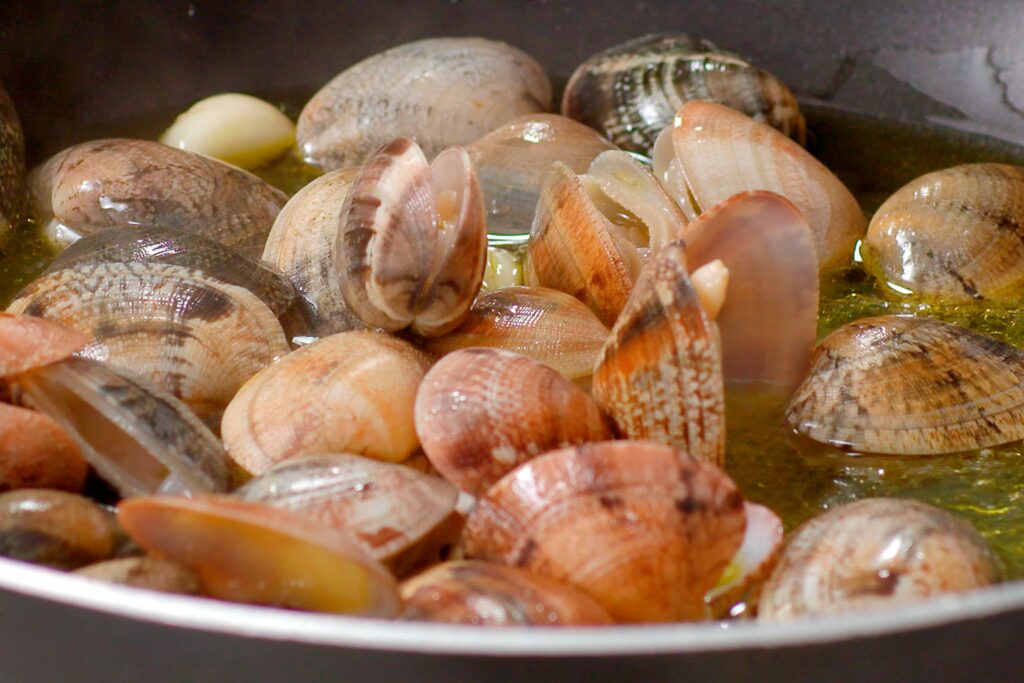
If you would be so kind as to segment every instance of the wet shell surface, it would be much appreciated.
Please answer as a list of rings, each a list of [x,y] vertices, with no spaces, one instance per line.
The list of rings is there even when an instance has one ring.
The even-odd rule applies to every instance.
[[[133,540],[152,554],[182,564],[198,574],[204,593],[219,599],[297,609],[385,617],[393,616],[400,609],[396,586],[388,571],[364,554],[358,545],[332,530],[327,530],[291,512],[223,496],[210,496],[190,499],[169,497],[137,498],[124,501],[118,506],[118,518]]]
[[[61,427],[48,417],[40,413],[0,402],[0,491],[24,488],[47,488],[79,492],[84,488],[88,472],[88,465],[78,445]]]
[[[428,458],[443,476],[471,495],[478,496],[519,464],[548,451],[585,442],[608,440],[614,435],[595,401],[574,384],[550,368],[524,356],[498,349],[469,348],[453,352],[436,363],[425,376],[417,395],[415,417],[417,434]]]
[[[648,439],[673,446],[691,455],[721,465],[725,457],[724,387],[717,329],[707,316],[687,273],[685,248],[680,241],[665,246],[659,256],[646,267],[599,356],[593,377],[593,394],[598,403],[612,417],[622,435],[632,439]]]
[[[437,562],[443,549],[454,544],[462,528],[462,518],[454,510],[459,491],[442,478],[424,474],[404,465],[382,462],[355,455],[338,454],[306,457],[286,461],[248,482],[234,493],[242,499],[292,511],[306,519],[351,535],[369,555],[389,568],[398,576],[406,575],[417,568]]]
[[[917,317],[882,316],[858,320],[843,326],[824,339],[815,349],[808,375],[792,397],[787,408],[787,419],[797,430],[815,440],[859,452],[917,455],[969,451],[1024,439],[1024,351],[981,334],[939,320]]]
[[[79,575],[97,580],[156,591],[189,595],[199,595],[201,591],[199,577],[192,571],[176,563],[150,557],[126,557],[102,562],[84,567],[74,572]]]
[[[15,108],[1,81],[0,84],[0,241],[4,238],[9,229],[16,224],[20,217],[25,199],[25,151],[23,134]]]
[[[400,618],[418,621],[495,626],[589,626],[611,624],[611,619],[605,610],[586,594],[565,584],[514,567],[475,561],[455,561],[438,565],[403,583],[400,588],[405,606]]]
[[[99,360],[135,373],[183,401],[202,418],[216,420],[243,383],[276,358],[290,352],[287,340],[275,314],[249,290],[209,277],[204,272],[176,265],[152,262],[83,263],[45,275],[29,284],[8,307],[11,312],[40,316],[85,333],[91,339],[78,355]]]
[[[0,312],[0,378],[7,378],[35,368],[59,361],[69,357],[86,345],[88,337],[83,333],[45,319],[31,316]]]
[[[407,342],[383,334],[364,331],[351,331],[325,337],[284,357],[249,380],[230,403],[222,420],[222,435],[231,458],[246,471],[258,475],[282,460],[304,455],[345,452],[400,463],[418,448],[413,415],[416,392],[431,360]]]
[[[964,592],[998,582],[999,574],[993,555],[985,542],[969,524],[941,509],[912,500],[876,498],[859,500],[832,510],[804,524],[789,541],[776,568],[764,588],[759,615],[765,621],[783,621],[799,617],[828,615],[854,611],[890,609],[940,594]]]
[[[742,543],[716,587],[707,593],[706,600],[712,615],[717,618],[738,617],[752,617],[756,615],[762,588],[774,569],[784,546],[784,528],[781,519],[767,507],[745,501],[746,527]]]
[[[910,182],[885,201],[872,218],[862,250],[866,266],[884,283],[892,283],[897,291],[925,299],[953,301],[1020,297],[1024,286],[1024,168],[1000,164],[966,164],[926,174]]]
[[[147,140],[108,139],[79,144],[62,151],[31,173],[29,180],[30,195],[38,218],[44,223],[52,219],[82,236],[113,227],[141,226],[170,228],[198,232],[258,259],[277,213],[286,202],[286,195],[248,172],[212,159]]]
[[[580,379],[591,375],[599,353],[609,334],[608,329],[585,304],[568,294],[547,288],[509,287],[480,295],[459,327],[445,335],[426,341],[426,348],[434,354],[443,355],[466,347],[492,347],[521,354],[547,365],[569,379]]]
[[[712,42],[680,34],[655,34],[634,39],[607,49],[589,58],[578,67],[567,84],[562,102],[562,113],[599,131],[625,150],[649,155],[659,132],[671,124],[678,108],[690,100],[712,101],[731,107],[770,125],[803,144],[806,136],[806,127],[796,99],[786,86],[768,72],[757,68],[733,53],[717,48]]]
[[[468,144],[516,117],[550,110],[551,86],[541,67],[525,53],[504,43],[480,38],[433,38],[400,45],[370,57],[345,70],[323,87],[306,105],[298,119],[297,136],[298,146],[308,161],[329,170],[362,164],[375,149],[396,137],[409,137],[415,139],[430,159],[447,146]]]
[[[704,615],[704,594],[713,587],[740,546],[745,524],[742,498],[732,481],[719,468],[663,445],[642,442],[621,441],[592,444],[556,451],[531,460],[504,477],[480,501],[470,516],[464,536],[467,556],[516,566],[570,584],[589,594],[619,622],[655,622],[694,619]]]

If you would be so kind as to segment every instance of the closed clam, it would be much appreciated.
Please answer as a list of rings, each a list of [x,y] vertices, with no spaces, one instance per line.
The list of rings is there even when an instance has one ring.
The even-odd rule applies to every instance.
[[[751,617],[756,615],[762,589],[775,567],[784,546],[784,531],[782,522],[778,516],[767,507],[745,501],[744,506],[746,521],[745,533],[740,547],[716,586],[708,592],[705,599],[713,616],[718,618],[731,617]]]
[[[467,144],[516,117],[550,110],[551,85],[540,66],[525,53],[504,43],[480,38],[433,38],[400,45],[370,57],[341,72],[312,97],[299,116],[296,137],[301,151],[308,161],[329,170],[363,163],[375,149],[397,136],[414,138],[431,159],[447,146]]]
[[[929,173],[910,182],[885,201],[872,217],[862,250],[866,266],[884,283],[892,283],[898,291],[925,299],[955,301],[978,299],[1003,299],[1019,297],[1024,287],[1024,168],[1000,164],[966,164]]]
[[[599,356],[593,375],[593,394],[598,403],[613,419],[622,435],[634,439],[649,439],[674,446],[691,455],[721,465],[725,456],[724,393],[720,348],[717,330],[702,306],[700,298],[688,275],[685,248],[680,241],[665,246],[659,256],[647,265]]]
[[[482,283],[487,245],[483,198],[467,153],[462,148],[448,148],[429,164],[419,147],[409,139],[399,138],[381,148],[358,173],[345,200],[335,248],[339,260],[341,291],[349,308],[365,325],[393,332],[408,327],[421,336],[438,336],[456,327],[468,311]]]
[[[0,241],[4,238],[11,227],[15,225],[20,217],[25,199],[25,151],[23,134],[15,108],[2,83],[0,83]]]
[[[998,582],[999,573],[992,553],[985,542],[968,523],[941,509],[912,500],[873,498],[856,501],[829,511],[803,525],[789,541],[762,594],[759,616],[764,620],[781,621],[800,617],[829,615],[855,611],[889,609],[919,601],[938,594],[963,592]]]
[[[729,106],[770,125],[803,144],[806,136],[806,127],[796,99],[786,86],[772,75],[732,53],[718,48],[714,43],[682,34],[655,34],[634,39],[591,56],[577,68],[567,84],[562,102],[562,113],[601,132],[623,149],[649,155],[659,132],[670,125],[678,108],[690,100],[714,101]]]
[[[525,463],[498,482],[478,502],[467,523],[464,545],[468,556],[520,567],[574,586],[589,594],[619,622],[644,622],[694,619],[704,615],[704,594],[714,586],[741,543],[745,524],[742,498],[732,481],[719,468],[666,446],[643,442],[620,441],[589,444],[552,452]]]
[[[583,379],[591,374],[598,355],[608,336],[608,329],[585,304],[568,294],[547,288],[509,287],[480,295],[459,327],[443,336],[427,340],[426,348],[439,356],[461,348],[474,347],[494,347],[521,354],[551,367],[569,379]]]
[[[454,544],[462,528],[462,518],[454,510],[459,491],[442,478],[424,474],[404,465],[388,463],[354,455],[334,454],[304,457],[286,461],[251,480],[234,493],[242,499],[292,511],[306,519],[350,534],[366,553],[389,568],[398,576],[406,575],[420,567],[435,563],[445,548]]]
[[[151,557],[127,557],[100,562],[78,569],[75,574],[101,581],[168,593],[191,595],[197,595],[201,593],[199,578],[195,573],[183,566],[176,563]]]
[[[346,452],[399,463],[418,448],[413,415],[416,391],[431,362],[427,356],[406,342],[387,335],[365,331],[351,331],[325,337],[282,358],[250,379],[232,400],[224,414],[221,431],[230,456],[242,469],[258,475],[284,459],[305,455],[335,452]]]
[[[246,379],[289,350],[287,339],[274,313],[250,291],[212,277],[202,271],[171,264],[155,262],[84,262],[47,274],[28,285],[11,304],[8,311],[44,317],[87,334],[91,338],[79,354],[131,371],[187,403],[200,417],[215,421]]]
[[[882,316],[857,320],[840,328],[821,341],[814,350],[808,375],[792,397],[785,414],[795,429],[815,440],[853,451],[911,455],[962,452],[1024,439],[1024,351],[981,334],[947,323],[923,317]]]
[[[0,402],[0,490],[27,488],[48,488],[79,492],[85,487],[88,470],[88,465],[78,445],[60,426],[47,416],[34,411]]]
[[[478,496],[519,464],[548,451],[585,442],[611,439],[612,432],[597,404],[585,392],[550,368],[524,356],[498,349],[469,348],[456,351],[439,360],[426,374],[417,395],[415,417],[417,434],[427,456],[441,474],[471,495]]]
[[[37,218],[42,222],[53,221],[69,229],[74,235],[82,236],[115,227],[139,226],[168,228],[198,232],[257,259],[262,253],[264,242],[278,212],[287,200],[285,194],[245,171],[212,159],[150,141],[127,139],[109,139],[78,144],[59,153],[31,173],[29,180],[30,195]]]
[[[611,619],[605,610],[586,594],[565,584],[513,567],[477,561],[454,561],[438,565],[402,583],[400,590],[405,605],[401,617],[408,620],[495,626],[587,626],[611,624]]]
[[[223,496],[208,496],[196,498],[161,497],[128,499],[118,506],[118,518],[132,539],[150,553],[186,566],[198,575],[204,594],[229,601],[270,605],[296,609],[387,617],[398,612],[399,601],[393,577],[342,533],[324,528],[291,512]]]
[[[667,181],[674,196],[683,203],[694,202],[697,213],[744,190],[770,190],[790,200],[802,213],[813,232],[820,270],[833,270],[850,263],[855,243],[865,233],[866,221],[855,199],[846,187],[822,164],[797,144],[774,129],[723,105],[695,101],[684,105],[677,113],[671,132],[662,133],[671,137],[674,155],[655,149],[656,174]],[[685,181],[685,193],[680,197],[679,180]]]

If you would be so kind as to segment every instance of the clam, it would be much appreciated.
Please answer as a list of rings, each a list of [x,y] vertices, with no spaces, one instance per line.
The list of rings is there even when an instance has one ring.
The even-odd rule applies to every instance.
[[[444,357],[427,372],[417,394],[415,414],[416,431],[426,455],[443,476],[471,495],[478,496],[516,466],[542,453],[580,443],[610,439],[613,435],[597,404],[582,390],[552,369],[527,357],[500,349],[468,348],[458,350]]]
[[[775,567],[783,548],[784,532],[783,525],[779,517],[767,507],[745,501],[746,528],[741,546],[717,584],[705,597],[712,615],[718,618],[743,616],[750,617],[755,615],[758,607],[761,590]]]
[[[88,342],[88,337],[83,333],[45,319],[36,317],[0,312],[0,378],[7,378],[40,367],[66,359],[85,346]]]
[[[466,347],[494,347],[521,354],[547,365],[569,379],[582,379],[591,375],[598,355],[608,336],[608,329],[585,304],[568,294],[551,289],[527,287],[511,287],[481,294],[458,328],[443,336],[427,340],[424,346],[433,353],[440,356]]]
[[[188,404],[200,417],[217,420],[229,401],[245,381],[276,358],[289,352],[288,342],[274,313],[249,290],[210,277],[207,273],[182,266],[155,262],[111,262],[93,264],[85,262],[50,273],[29,284],[10,305],[8,311],[44,317],[87,334],[91,340],[78,354],[134,372]]]
[[[785,415],[795,429],[815,440],[853,451],[909,455],[963,452],[1024,439],[1024,352],[982,334],[930,318],[883,316],[854,321],[833,332],[815,347],[808,376],[792,396]]]
[[[565,584],[513,567],[477,561],[454,561],[438,565],[402,583],[400,590],[405,606],[401,617],[408,620],[495,626],[589,626],[611,624],[611,619],[605,610],[586,594]]]
[[[431,360],[407,342],[387,335],[365,331],[351,331],[325,337],[282,358],[250,379],[232,400],[224,414],[221,431],[230,457],[247,472],[259,475],[281,460],[304,455],[344,452],[400,463],[418,448],[413,415],[416,392]]]
[[[88,472],[88,465],[77,443],[53,420],[40,413],[0,402],[0,490],[27,488],[48,488],[79,492],[84,489]]]
[[[718,48],[714,43],[682,34],[655,34],[634,39],[607,49],[590,57],[577,68],[567,84],[562,102],[562,113],[599,131],[625,150],[649,155],[659,132],[671,124],[677,109],[689,100],[702,100],[724,104],[770,125],[804,145],[806,134],[805,123],[794,94],[774,76],[732,53]]]
[[[43,223],[51,220],[80,237],[110,228],[136,226],[169,228],[197,232],[258,259],[274,219],[286,200],[284,194],[258,178],[240,169],[209,158],[146,140],[108,139],[79,144],[62,151],[31,173],[29,180],[30,195],[37,218]]]
[[[199,578],[194,572],[176,563],[151,557],[126,557],[97,563],[78,569],[75,574],[97,580],[156,591],[189,595],[197,595],[201,593]]]
[[[724,392],[718,332],[705,311],[687,273],[685,248],[680,241],[667,245],[658,257],[647,265],[599,356],[593,375],[593,395],[602,408],[611,416],[622,434],[630,439],[648,439],[674,446],[691,455],[721,465],[725,456]]]
[[[745,523],[742,498],[732,481],[719,468],[663,445],[641,442],[619,441],[585,445],[548,453],[519,466],[491,488],[470,515],[465,532],[465,549],[468,556],[519,567],[577,587],[592,596],[618,622],[672,621],[698,618],[704,614],[704,596],[716,583],[742,542]]]
[[[291,198],[278,215],[269,234],[262,257],[264,261],[280,269],[305,299],[309,308],[310,335],[318,337],[364,327],[358,317],[348,309],[341,289],[338,256],[336,245],[343,205],[359,168],[343,168],[326,174],[307,185]]]
[[[328,170],[362,164],[375,149],[397,137],[413,137],[431,159],[447,146],[468,144],[506,122],[523,115],[546,111],[551,107],[551,85],[541,67],[525,53],[502,42],[475,38],[436,38],[406,43],[369,57],[340,73],[311,98],[298,118],[297,141],[305,159]]]
[[[25,198],[25,151],[23,134],[15,108],[1,82],[0,85],[0,239],[2,239],[12,226],[16,225],[20,217]]]
[[[234,493],[242,499],[292,511],[306,519],[350,534],[368,555],[388,567],[398,576],[406,575],[418,568],[435,563],[444,548],[453,545],[462,529],[462,518],[454,510],[459,491],[441,478],[420,473],[411,467],[378,461],[354,455],[337,454],[305,457],[286,461],[251,480]]]
[[[1024,289],[1024,187],[1024,168],[1000,164],[966,164],[926,174],[910,182],[885,201],[872,218],[862,249],[865,264],[884,283],[892,283],[897,291],[912,294],[918,298],[963,301],[975,299],[1003,299],[1019,297]]]
[[[585,173],[596,156],[604,151],[616,149],[614,145],[591,128],[570,119],[553,114],[534,114],[518,118],[490,132],[466,147],[478,176],[486,202],[488,227],[493,239],[514,240],[515,235],[528,236],[535,212],[543,174],[554,161],[562,162],[576,174]]]
[[[919,601],[938,594],[963,592],[998,582],[999,574],[993,555],[985,542],[969,524],[943,510],[912,500],[876,498],[861,500],[838,507],[804,524],[791,538],[763,591],[759,614],[764,620],[781,621],[804,616],[817,616],[867,610],[889,609]]]
[[[669,182],[673,195],[685,202],[693,202],[698,213],[742,191],[769,190],[789,199],[802,213],[813,233],[820,271],[833,270],[851,262],[855,243],[865,232],[866,222],[857,202],[847,188],[822,164],[796,143],[774,129],[723,105],[695,101],[684,105],[677,113],[671,134],[677,168],[672,168],[673,155],[655,149],[656,174]],[[686,196],[680,198],[678,184],[680,177],[685,181]]]
[[[480,292],[487,292],[510,287],[523,285],[523,251],[515,251],[499,246],[488,246],[486,265]]]
[[[190,499],[170,497],[136,498],[121,502],[117,517],[133,540],[152,554],[182,564],[198,574],[204,594],[229,601],[271,605],[295,609],[386,617],[394,615],[400,609],[396,586],[390,574],[341,533],[323,528],[291,512],[223,496],[210,496]]]
[[[448,148],[429,164],[418,146],[409,139],[400,138],[383,147],[356,175],[341,213],[341,224],[335,247],[340,263],[340,287],[348,307],[367,325],[393,332],[408,327],[421,336],[438,336],[456,327],[468,311],[481,286],[486,259],[487,238],[482,195],[467,153],[462,148]]]
[[[16,559],[61,569],[74,569],[112,557],[119,551],[125,540],[113,514],[85,497],[66,492],[40,489],[23,489],[0,494],[0,556]]]

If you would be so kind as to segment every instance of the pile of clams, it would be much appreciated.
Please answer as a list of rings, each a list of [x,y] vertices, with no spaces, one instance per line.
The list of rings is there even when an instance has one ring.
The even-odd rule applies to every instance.
[[[772,621],[893,607],[1000,581],[1000,562],[977,531],[950,512],[911,499],[869,498],[836,507],[789,533],[775,511],[748,499],[730,475],[726,398],[748,385],[766,386],[783,399],[792,432],[845,450],[899,457],[968,451],[1024,439],[1024,350],[930,317],[890,316],[856,320],[817,342],[821,279],[851,267],[858,244],[869,273],[922,300],[1014,298],[1024,289],[1024,169],[987,163],[934,171],[895,193],[868,222],[844,183],[803,148],[807,128],[795,96],[773,75],[708,41],[684,35],[655,35],[614,46],[584,61],[568,81],[559,113],[552,113],[552,85],[540,65],[513,46],[481,38],[433,38],[391,48],[343,70],[310,99],[294,124],[265,102],[237,95],[213,97],[184,113],[162,139],[84,141],[27,170],[15,107],[0,87],[0,239],[13,230],[39,229],[61,254],[0,313],[0,556],[144,589],[293,609],[475,625],[588,626],[752,617]],[[322,174],[290,197],[249,170],[281,154]]]

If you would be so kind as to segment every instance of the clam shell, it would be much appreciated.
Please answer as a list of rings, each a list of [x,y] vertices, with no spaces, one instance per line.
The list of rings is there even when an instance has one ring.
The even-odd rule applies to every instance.
[[[466,555],[522,568],[572,585],[591,595],[616,621],[633,622],[669,621],[699,618],[704,612],[704,594],[714,585],[740,545],[745,523],[742,498],[732,481],[718,468],[668,447],[653,443],[619,441],[584,445],[552,452],[525,463],[495,484],[470,515],[465,534]]]
[[[770,621],[782,621],[804,616],[817,616],[863,610],[891,609],[939,594],[963,592],[998,582],[999,575],[994,558],[986,543],[968,523],[940,509],[912,500],[878,498],[860,500],[829,511],[803,525],[789,541],[776,568],[763,590],[759,618]]]
[[[69,357],[86,345],[88,337],[83,333],[42,318],[0,312],[0,378],[7,378],[29,370],[62,360]]]
[[[605,610],[586,594],[565,584],[513,567],[477,561],[455,561],[438,565],[403,583],[399,588],[405,605],[401,618],[409,620],[493,626],[589,626],[611,624],[611,619]]]
[[[648,439],[673,446],[691,455],[722,465],[725,455],[724,394],[720,349],[716,329],[705,313],[687,274],[685,250],[681,242],[670,243],[645,269],[600,354],[593,376],[593,395],[602,408],[610,415],[623,435],[632,439]]]
[[[306,519],[327,527],[350,533],[366,553],[389,568],[398,576],[407,575],[416,568],[436,563],[444,547],[453,545],[462,529],[462,518],[454,510],[459,491],[441,478],[424,474],[404,465],[381,462],[354,455],[338,454],[305,457],[284,462],[248,482],[233,494],[242,499],[292,511]]]
[[[0,83],[0,241],[4,238],[11,227],[17,224],[25,201],[25,151],[23,134],[15,108],[1,81]]]
[[[687,185],[699,208],[710,207],[739,192],[751,190],[768,190],[784,196],[798,208],[807,221],[814,235],[820,270],[832,270],[851,262],[855,242],[865,233],[866,221],[855,199],[846,187],[822,164],[797,144],[774,129],[725,106],[708,102],[692,102],[683,106],[676,115],[672,136],[675,151]]]
[[[241,389],[225,411],[221,431],[230,456],[240,467],[253,474],[260,474],[284,459],[307,455],[335,452],[346,452],[399,463],[418,448],[413,415],[416,392],[431,360],[407,342],[383,334],[364,331],[351,331],[325,337],[286,356],[251,378]]]
[[[713,616],[717,618],[736,617],[752,617],[756,615],[762,588],[776,566],[783,548],[784,530],[781,519],[767,507],[745,501],[746,527],[742,543],[718,585],[707,594],[706,600]]]
[[[414,138],[431,159],[447,146],[468,144],[515,117],[550,110],[551,86],[541,67],[525,53],[504,43],[480,38],[434,38],[407,43],[372,56],[341,72],[312,97],[298,117],[297,144],[308,161],[329,170],[363,163],[375,149],[398,136]]]
[[[323,528],[290,512],[221,495],[190,499],[167,497],[129,499],[118,505],[118,518],[133,540],[148,551],[188,567],[199,575],[204,594],[224,600],[277,606],[295,609],[386,617],[394,615],[399,607],[397,588],[390,574],[341,533]]]
[[[598,406],[585,392],[550,368],[524,356],[498,349],[469,348],[456,351],[444,357],[426,373],[417,395],[415,413],[416,431],[426,455],[443,476],[471,495],[478,496],[519,464],[548,451],[585,442],[610,439],[613,435]]]
[[[864,263],[885,283],[892,283],[920,298],[956,301],[1018,297],[1024,288],[1024,168],[1000,164],[967,164],[930,173],[913,180],[886,200],[872,218],[863,246]]]
[[[287,200],[286,195],[248,172],[213,159],[145,140],[108,139],[79,144],[62,151],[31,173],[29,180],[30,194],[37,217],[43,223],[52,218],[83,236],[109,228],[135,226],[160,227],[197,232],[259,259],[267,235],[278,212]]]
[[[79,492],[84,489],[88,472],[88,464],[76,442],[53,420],[42,414],[0,402],[0,490],[27,488],[47,488]]]
[[[1024,439],[1024,352],[982,334],[929,318],[882,316],[854,321],[833,332],[815,347],[808,376],[792,396],[785,415],[794,428],[815,440],[855,451],[911,455],[968,451]]]
[[[201,593],[199,578],[194,572],[176,563],[150,557],[126,557],[102,562],[84,567],[76,571],[78,575],[102,581],[162,592],[190,595],[197,595]]]
[[[425,341],[428,351],[440,356],[466,347],[493,347],[517,353],[547,365],[569,379],[585,378],[591,374],[599,353],[609,334],[608,328],[581,302],[568,294],[551,289],[528,287],[509,287],[480,295],[459,327],[443,336]]]
[[[686,102],[696,100],[717,102],[741,111],[776,128],[804,145],[806,134],[805,122],[795,97],[777,78],[734,54],[718,48],[714,43],[682,34],[656,34],[637,38],[607,49],[590,57],[575,70],[566,87],[562,102],[562,113],[599,131],[625,150],[649,155],[659,131],[672,124],[674,113]]]

